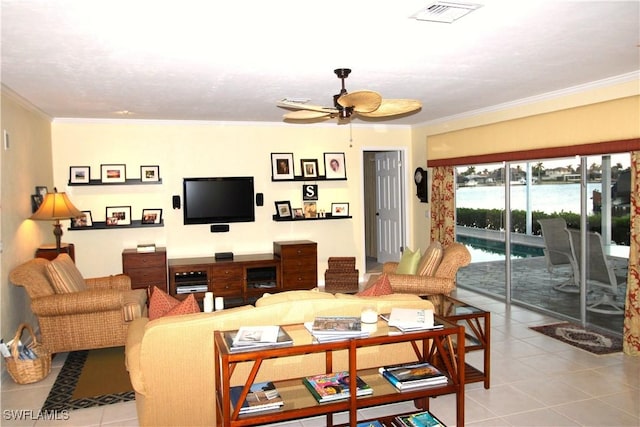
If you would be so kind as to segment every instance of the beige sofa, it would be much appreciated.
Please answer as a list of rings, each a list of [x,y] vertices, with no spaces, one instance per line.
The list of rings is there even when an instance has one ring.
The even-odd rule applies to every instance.
[[[137,319],[130,325],[126,347],[126,363],[135,392],[138,417],[140,426],[189,426],[216,425],[213,334],[217,330],[234,330],[243,325],[290,324],[313,320],[316,315],[360,315],[363,306],[375,306],[379,312],[389,311],[392,306],[423,308],[432,308],[431,303],[415,295],[395,294],[377,297],[361,297],[312,291],[291,291],[262,297],[254,306],[244,306],[211,313],[201,313],[161,318],[150,321],[146,319]],[[324,366],[323,354],[311,354],[302,356],[269,360],[264,362],[258,375],[257,381],[285,379],[320,373]],[[359,353],[358,366],[369,367],[415,360],[415,355],[409,343],[400,343],[381,351],[376,347],[363,349]],[[244,384],[248,371],[247,365],[241,365],[235,368],[231,384]],[[333,357],[334,370],[349,369],[345,352],[337,352]]]

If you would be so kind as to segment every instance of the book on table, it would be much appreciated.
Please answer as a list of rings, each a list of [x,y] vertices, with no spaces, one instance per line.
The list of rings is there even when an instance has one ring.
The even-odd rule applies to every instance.
[[[305,322],[304,326],[316,339],[319,343],[343,340],[353,338],[369,337],[369,332],[362,330],[361,318],[353,316],[320,316],[315,318],[313,322]]]
[[[273,382],[260,382],[252,384],[239,412],[241,414],[277,409],[281,407],[284,403],[278,391]],[[244,385],[230,387],[230,397],[234,408],[237,407]]]
[[[356,424],[356,427],[384,427],[378,420],[374,420],[372,421],[366,421],[360,422]]]
[[[312,394],[316,400],[320,403],[349,398],[350,396],[350,384],[351,378],[347,371],[342,371],[333,373],[304,377],[302,381]],[[372,394],[373,390],[368,384],[359,377],[356,376],[357,396],[363,396]]]
[[[396,328],[402,332],[407,332],[434,329],[439,329],[443,327],[443,325],[434,321],[434,313],[432,309],[401,308],[393,307],[390,313],[381,315],[382,318],[387,321],[388,325]]]
[[[405,414],[396,416],[395,419],[402,427],[447,427],[438,418],[434,416],[428,411],[421,412],[410,414]]]
[[[416,363],[409,363],[387,366],[379,368],[380,374],[399,390],[403,390],[446,384],[448,381],[448,377],[430,363],[426,362],[420,362]]]
[[[293,340],[289,334],[282,328],[278,327],[275,343],[271,339],[268,341],[244,341],[239,344],[233,344],[237,341],[237,337],[243,327],[238,330],[232,331],[225,331],[223,334],[228,348],[231,353],[248,352],[257,350],[275,348],[293,346]]]

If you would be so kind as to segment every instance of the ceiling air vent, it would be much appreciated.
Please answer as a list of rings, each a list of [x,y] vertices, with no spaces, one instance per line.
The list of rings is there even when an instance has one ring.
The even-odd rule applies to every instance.
[[[451,23],[473,11],[479,9],[483,5],[477,4],[442,1],[438,1],[433,3],[432,3],[414,14],[410,18],[423,21],[429,21],[447,23]]]

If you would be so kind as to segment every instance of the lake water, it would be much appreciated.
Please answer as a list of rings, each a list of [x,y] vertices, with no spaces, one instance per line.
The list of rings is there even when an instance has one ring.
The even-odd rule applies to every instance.
[[[530,186],[531,206],[532,211],[541,211],[549,214],[562,211],[580,213],[580,184],[550,184],[534,185]],[[504,209],[504,196],[505,190],[504,186],[477,186],[475,187],[461,187],[456,190],[456,207],[467,208]],[[512,209],[526,210],[526,185],[512,185],[511,190],[511,205]],[[590,183],[587,185],[588,205],[589,212],[592,208],[591,196],[593,190],[601,190],[601,183]]]

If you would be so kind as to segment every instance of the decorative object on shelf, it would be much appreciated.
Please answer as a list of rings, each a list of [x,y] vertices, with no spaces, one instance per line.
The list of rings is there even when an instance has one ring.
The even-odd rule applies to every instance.
[[[213,312],[214,308],[214,301],[213,292],[205,292],[205,295],[203,301],[203,311],[207,313]]]
[[[48,192],[48,188],[45,186],[36,186],[35,189],[35,193],[39,195],[44,199],[44,198]]]
[[[292,218],[292,213],[291,206],[289,201],[276,201],[275,204],[278,219],[279,218]]]
[[[349,216],[349,203],[343,203],[332,203],[331,206],[331,215],[334,216],[338,217],[345,216]]]
[[[314,184],[305,184],[302,188],[302,192],[303,200],[308,201],[312,201],[310,200],[317,201],[318,199],[318,185]]]
[[[105,221],[107,226],[116,226],[131,225],[131,206],[115,206],[113,207],[106,207],[105,217]]]
[[[90,182],[90,166],[71,166],[69,176],[69,182],[75,184],[86,184]]]
[[[325,173],[326,179],[346,179],[346,174],[345,153],[324,153],[324,159]]]
[[[160,224],[162,221],[162,209],[142,209],[141,224]]]
[[[60,220],[65,220],[82,216],[84,214],[75,207],[64,192],[58,193],[55,187],[54,192],[46,194],[42,203],[36,212],[29,218],[33,220],[42,220],[55,221],[53,231],[56,241],[56,251],[60,252],[61,237],[63,233],[60,222]]]
[[[159,173],[159,166],[156,165],[152,166],[141,166],[141,172],[140,174],[141,178],[141,182],[159,182],[160,178]]]
[[[416,185],[416,194],[420,201],[425,203],[428,202],[428,186],[427,172],[423,168],[419,167],[414,171],[414,181]]]
[[[294,210],[293,208],[294,219],[303,219],[304,217],[304,212],[302,208],[295,208]]]
[[[302,177],[307,178],[318,178],[318,163],[317,159],[302,159],[301,161]]]
[[[93,224],[91,211],[81,211],[83,215],[79,217],[75,218],[72,218],[71,222],[71,226],[72,228],[76,228],[91,227]]]
[[[294,179],[293,153],[271,153],[272,173],[272,180],[290,180]]]
[[[304,212],[304,217],[307,218],[317,218],[317,206],[316,202],[304,202],[303,206]]]
[[[224,309],[224,297],[216,297],[214,301],[214,307],[215,311],[219,311]]]
[[[101,183],[122,183],[126,182],[126,164],[101,164]]]
[[[32,213],[34,213],[38,210],[41,205],[43,201],[43,197],[41,195],[37,194],[32,194],[31,197]]]

